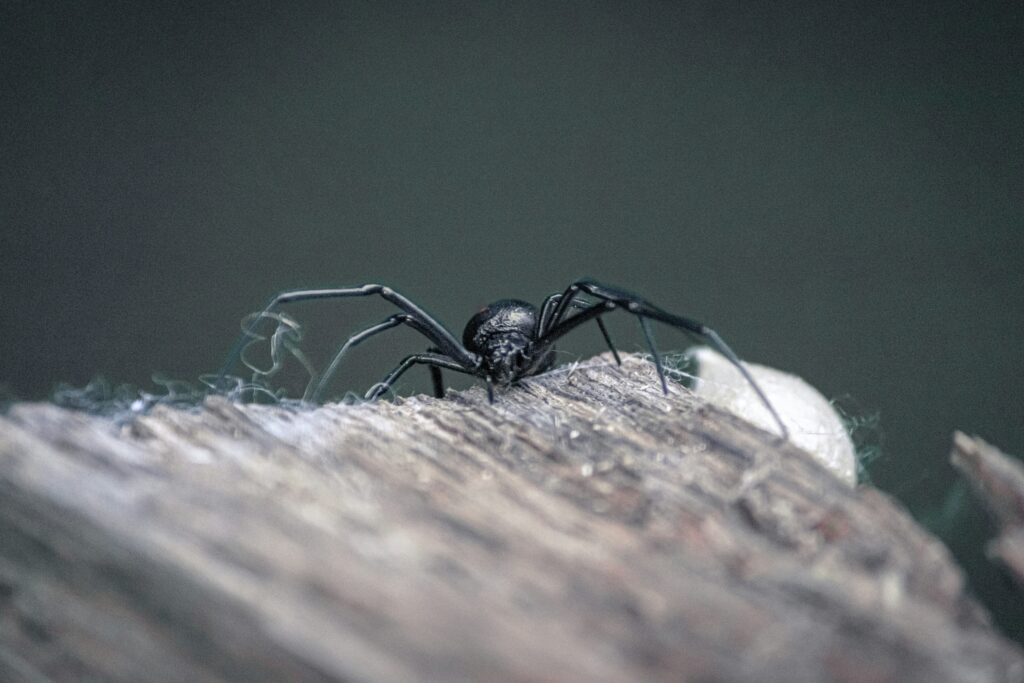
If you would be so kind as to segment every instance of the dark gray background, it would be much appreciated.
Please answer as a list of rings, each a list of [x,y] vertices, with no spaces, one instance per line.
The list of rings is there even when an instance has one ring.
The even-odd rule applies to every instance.
[[[45,397],[59,380],[83,385],[95,375],[146,385],[153,371],[188,380],[218,367],[246,314],[280,288],[386,282],[414,297],[458,331],[480,304],[509,295],[536,301],[578,276],[590,275],[640,291],[665,307],[711,323],[744,357],[798,373],[830,396],[851,395],[866,412],[881,412],[885,454],[872,468],[873,479],[939,532],[972,571],[976,589],[1018,636],[1023,628],[997,572],[982,565],[983,520],[945,462],[953,428],[976,432],[1013,453],[1024,453],[1021,266],[1024,261],[1024,13],[1021,2],[844,3],[506,4],[15,2],[0,2],[0,244],[2,285],[0,379],[21,397]],[[391,312],[382,301],[298,307],[315,349]],[[359,352],[337,387],[364,388],[423,342],[406,330]],[[600,350],[592,331],[563,345],[577,354]],[[620,322],[615,331],[627,350],[640,347],[635,329]],[[683,348],[685,339],[659,329],[662,347]],[[403,390],[423,390],[424,378],[410,378]]]

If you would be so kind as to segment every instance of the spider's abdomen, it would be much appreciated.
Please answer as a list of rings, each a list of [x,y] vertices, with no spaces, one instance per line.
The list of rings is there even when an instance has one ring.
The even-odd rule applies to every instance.
[[[463,343],[466,348],[477,353],[482,353],[486,348],[488,341],[498,336],[514,335],[523,337],[528,340],[532,337],[536,321],[537,310],[533,305],[524,301],[507,299],[495,302],[478,311],[467,324],[463,333]]]
[[[463,333],[463,344],[469,350],[481,356],[491,377],[500,383],[507,384],[523,377],[542,372],[550,367],[553,360],[552,348],[535,349],[533,344],[537,315],[537,310],[530,302],[508,299],[495,302],[482,309],[469,320]]]

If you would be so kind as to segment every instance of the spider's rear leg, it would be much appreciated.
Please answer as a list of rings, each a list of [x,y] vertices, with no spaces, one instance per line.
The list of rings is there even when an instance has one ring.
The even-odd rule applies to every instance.
[[[654,359],[657,371],[664,394],[668,395],[668,386],[662,361],[654,343],[653,335],[647,318],[642,316],[638,316],[645,339]]]
[[[553,341],[578,325],[584,316],[591,317],[603,314],[605,310],[588,315],[593,309],[589,309],[570,318],[562,320],[577,295],[581,292],[622,308],[639,317],[643,326],[645,318],[656,320],[703,339],[728,359],[739,371],[777,423],[782,440],[789,440],[789,431],[775,408],[736,354],[714,330],[692,319],[670,313],[656,306],[642,297],[621,289],[591,280],[579,280],[568,287],[558,303],[551,318],[550,327],[542,337]],[[664,371],[648,330],[646,325],[644,331],[655,359],[664,389],[665,385]]]
[[[550,329],[556,307],[563,297],[563,294],[552,294],[545,299],[540,308],[534,333],[534,339],[540,339]],[[597,316],[596,321],[602,335],[617,364],[622,365],[620,356],[602,319]],[[577,301],[572,301],[571,305],[578,309],[588,309],[590,305]]]
[[[577,308],[582,308],[581,312],[555,325],[542,336],[540,343],[545,344],[552,344],[556,340],[590,319],[596,319],[610,346],[611,341],[601,320],[601,316],[620,307],[619,301],[605,300],[588,306],[576,302],[572,305]],[[654,359],[664,393],[668,395],[668,388],[663,365],[653,339],[653,334],[645,317],[641,314],[637,314],[645,339]],[[613,354],[621,366],[617,353],[612,346]]]
[[[598,317],[596,321],[601,332],[618,366],[622,365],[621,359],[617,350],[614,345],[602,318]]]

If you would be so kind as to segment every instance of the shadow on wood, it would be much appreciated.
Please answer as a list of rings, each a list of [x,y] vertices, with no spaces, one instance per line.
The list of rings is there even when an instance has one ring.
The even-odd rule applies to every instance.
[[[305,412],[209,399],[200,411],[158,410],[125,426],[47,405],[18,404],[0,422],[0,675],[5,680],[415,681],[420,680],[640,681],[1021,681],[1024,675],[1021,651],[990,630],[985,613],[964,593],[962,576],[944,547],[876,489],[849,489],[798,449],[696,400],[678,386],[665,398],[649,364],[630,356],[620,370],[601,356],[573,369],[562,368],[500,394],[492,406],[479,388],[438,400],[418,396],[393,404],[323,407]]]

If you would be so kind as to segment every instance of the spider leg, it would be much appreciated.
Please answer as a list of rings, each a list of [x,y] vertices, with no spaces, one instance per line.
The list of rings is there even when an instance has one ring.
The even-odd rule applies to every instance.
[[[466,374],[476,374],[474,369],[463,365],[453,359],[442,354],[429,353],[413,354],[403,359],[400,364],[384,377],[382,381],[372,387],[365,395],[366,400],[375,400],[388,391],[395,382],[411,367],[416,364],[426,364],[438,369],[443,368]]]
[[[375,335],[400,325],[405,324],[425,334],[427,333],[419,322],[408,313],[395,314],[378,324],[365,329],[353,335],[339,348],[328,367],[318,381],[310,383],[302,400],[317,402],[329,380],[335,373],[341,361],[347,352],[367,339]]]
[[[778,413],[765,394],[735,353],[714,330],[692,319],[667,312],[635,294],[591,280],[580,280],[569,286],[556,307],[548,329],[541,337],[540,343],[551,343],[585,321],[619,307],[639,317],[659,371],[659,375],[665,388],[664,370],[652,342],[649,329],[644,323],[644,319],[650,319],[665,323],[701,338],[727,358],[738,370],[776,422],[783,440],[789,439],[789,432]],[[569,307],[564,297],[574,297],[581,292],[602,300],[605,306],[596,305],[567,319],[562,320]]]
[[[445,397],[445,392],[442,371],[440,367],[435,365],[428,365],[431,378],[432,386],[435,398],[442,399]],[[427,349],[427,353],[440,353],[439,349],[432,347]]]
[[[579,282],[574,282],[560,295],[552,295],[549,299],[557,297],[557,302],[541,333],[545,335],[562,321],[574,301],[580,290]]]
[[[407,314],[420,325],[413,325],[446,355],[456,360],[466,367],[479,365],[479,358],[463,347],[453,334],[438,321],[406,297],[388,287],[378,284],[366,284],[358,287],[326,289],[293,290],[280,293],[274,296],[265,307],[263,313],[268,313],[281,304],[311,300],[357,297],[378,295],[396,306]],[[255,316],[253,322],[243,331],[218,374],[215,386],[220,387],[226,375],[237,361],[248,340],[253,336],[257,325],[263,316]]]
[[[445,397],[443,378],[441,368],[430,364],[429,369],[431,376],[434,393],[435,397],[441,399]]]
[[[668,395],[668,388],[664,369],[661,358],[654,343],[653,334],[648,319],[642,316],[638,316],[644,336],[655,362],[656,368],[664,394]]]
[[[538,344],[544,345],[551,344],[577,327],[590,320],[601,316],[619,307],[615,301],[603,301],[594,304],[584,309],[580,312],[552,327],[537,340]]]
[[[554,311],[556,305],[560,302],[562,295],[557,293],[547,296],[540,306],[535,325],[534,332],[534,338],[539,338],[548,328],[549,324],[549,320]]]
[[[555,306],[564,298],[564,294],[552,294],[543,301],[538,314],[533,337],[538,340],[550,326],[550,321],[555,310]],[[603,337],[617,364],[621,367],[621,359],[606,327],[602,319],[597,316],[596,321]],[[571,305],[576,308],[581,309],[590,308],[587,304],[574,300]]]
[[[613,343],[606,327],[601,317],[597,317],[596,321],[601,332],[618,366],[622,365],[621,359],[616,348]]]

